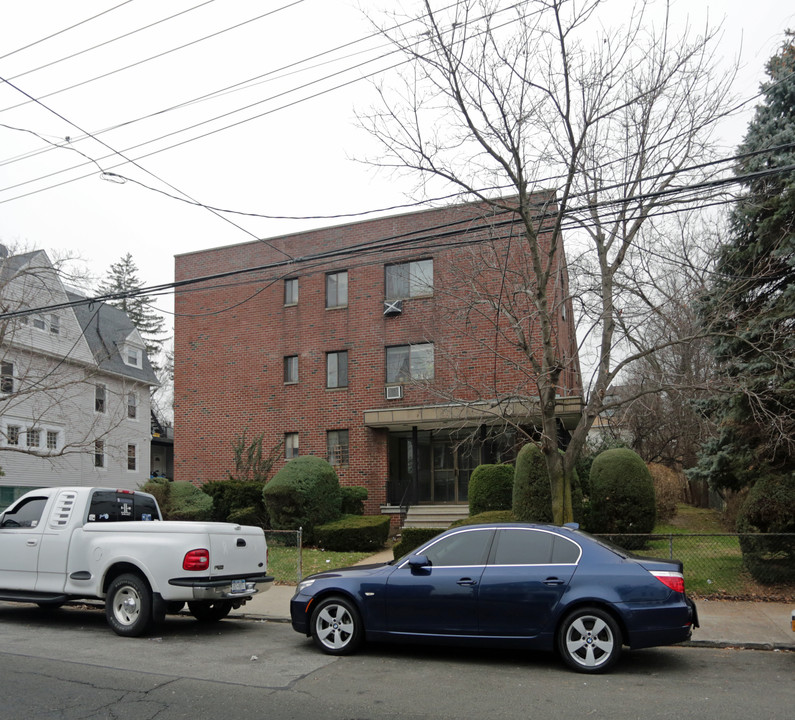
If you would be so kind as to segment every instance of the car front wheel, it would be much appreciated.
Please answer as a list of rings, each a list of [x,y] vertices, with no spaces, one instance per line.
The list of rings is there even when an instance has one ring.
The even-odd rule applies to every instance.
[[[113,580],[108,590],[106,600],[106,617],[110,626],[119,636],[138,637],[146,632],[152,621],[152,593],[146,582],[140,576],[132,574],[123,574]]]
[[[620,656],[622,645],[621,631],[613,617],[609,613],[597,608],[588,607],[575,610],[564,619],[558,634],[558,649],[564,661],[570,667],[578,672],[591,673],[605,672],[614,665]]]
[[[333,655],[346,655],[355,652],[361,643],[363,636],[363,625],[359,614],[353,603],[342,597],[331,597],[320,601],[313,611],[311,619],[311,631],[314,642],[323,652]]]

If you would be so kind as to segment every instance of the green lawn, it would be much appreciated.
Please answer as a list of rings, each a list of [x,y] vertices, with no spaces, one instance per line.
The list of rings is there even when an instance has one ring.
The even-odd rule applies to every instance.
[[[302,577],[318,572],[352,565],[372,554],[365,552],[334,552],[311,548],[304,548],[302,554]],[[293,547],[270,545],[268,573],[274,576],[276,584],[286,584],[293,585],[297,584],[298,550]]]

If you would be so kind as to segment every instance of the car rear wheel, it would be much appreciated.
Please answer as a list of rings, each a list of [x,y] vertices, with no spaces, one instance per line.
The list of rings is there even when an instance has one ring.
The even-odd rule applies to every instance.
[[[198,602],[188,602],[189,612],[200,622],[216,622],[221,620],[229,614],[232,608],[232,601],[200,601]]]
[[[346,655],[355,652],[361,644],[363,636],[363,625],[359,614],[353,603],[343,597],[330,597],[321,600],[314,609],[311,619],[311,631],[314,642],[323,652],[333,655]]]
[[[152,621],[152,593],[147,583],[140,576],[132,574],[123,574],[112,581],[108,590],[106,600],[106,618],[113,631],[122,636],[137,637],[146,632]]]
[[[590,673],[604,672],[614,665],[620,656],[622,645],[622,635],[617,623],[609,613],[597,608],[587,607],[575,610],[564,619],[558,634],[558,648],[563,659],[569,667],[579,672]]]

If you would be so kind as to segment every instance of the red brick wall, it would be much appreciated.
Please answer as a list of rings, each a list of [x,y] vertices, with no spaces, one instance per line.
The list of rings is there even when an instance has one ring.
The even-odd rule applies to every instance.
[[[364,428],[361,416],[366,409],[444,403],[448,395],[472,398],[515,390],[532,395],[533,377],[526,372],[526,362],[516,348],[502,342],[496,362],[492,350],[495,333],[491,315],[465,301],[466,281],[475,276],[485,285],[501,282],[499,271],[476,270],[485,244],[464,244],[462,240],[486,237],[479,212],[470,205],[378,219],[178,256],[176,260],[176,281],[205,277],[218,273],[278,264],[279,266],[186,286],[176,294],[175,347],[175,479],[199,483],[226,478],[233,469],[232,442],[246,429],[248,437],[264,432],[267,449],[283,439],[286,432],[299,432],[300,454],[326,455],[326,430],[349,429],[350,465],[338,469],[342,484],[365,485],[369,491],[366,511],[373,514],[385,500],[387,465],[386,431]],[[435,345],[435,377],[432,389],[406,384],[402,401],[384,400],[385,347],[427,341]],[[405,299],[401,316],[384,317],[384,264],[428,257],[434,259],[434,298]],[[348,269],[348,308],[325,310],[325,273],[337,269]],[[326,352],[348,350],[348,388],[326,389]],[[494,264],[517,268],[525,261],[520,242],[503,240],[495,242]],[[373,248],[331,260],[304,261],[300,258],[371,242]],[[299,355],[299,383],[290,386],[283,383],[283,357]],[[284,307],[284,277],[299,278],[298,306]],[[570,306],[560,342],[569,345],[574,337]],[[407,246],[405,234],[425,230],[422,243]],[[561,301],[560,274],[554,275],[549,288]],[[538,345],[537,330],[527,323],[534,345]],[[388,251],[394,241],[397,251]]]

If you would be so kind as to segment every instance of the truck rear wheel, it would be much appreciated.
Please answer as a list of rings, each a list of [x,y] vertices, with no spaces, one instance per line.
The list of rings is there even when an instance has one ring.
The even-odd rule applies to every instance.
[[[107,621],[112,629],[120,636],[137,637],[145,633],[148,629],[152,621],[152,593],[146,582],[140,576],[133,574],[122,574],[113,580],[108,590],[105,607]]]

